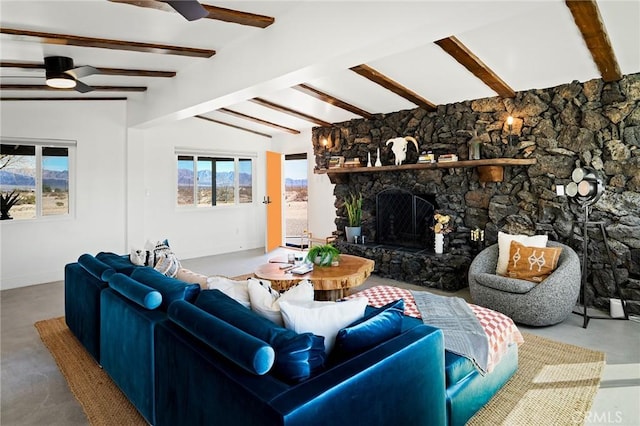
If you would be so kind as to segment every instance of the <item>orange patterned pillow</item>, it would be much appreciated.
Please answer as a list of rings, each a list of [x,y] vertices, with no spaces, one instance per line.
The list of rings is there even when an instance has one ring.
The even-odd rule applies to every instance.
[[[557,264],[562,248],[546,247],[542,248],[538,247],[529,247],[512,240],[510,247],[509,263],[508,263],[506,276],[513,278],[521,279],[539,283],[549,276],[556,268]]]

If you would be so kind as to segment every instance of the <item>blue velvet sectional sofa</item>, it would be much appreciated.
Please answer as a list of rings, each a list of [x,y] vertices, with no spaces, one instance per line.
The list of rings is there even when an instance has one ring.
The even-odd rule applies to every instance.
[[[110,253],[101,253],[96,256],[82,255],[77,262],[65,266],[65,305],[67,325],[148,422],[153,425],[204,424],[243,425],[387,425],[391,424],[462,425],[495,394],[517,368],[517,348],[512,349],[492,373],[481,377],[468,360],[444,351],[442,331],[405,316],[399,334],[363,352],[340,358],[324,358],[322,341],[309,333],[298,334],[278,326],[253,312],[217,290],[200,290],[200,286],[166,277],[151,268],[134,266],[126,257]]]

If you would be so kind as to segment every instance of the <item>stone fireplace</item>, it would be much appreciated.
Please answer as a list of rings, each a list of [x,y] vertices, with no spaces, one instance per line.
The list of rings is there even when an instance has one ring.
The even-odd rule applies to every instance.
[[[496,243],[498,230],[514,234],[548,234],[549,238],[571,246],[581,257],[582,237],[578,223],[581,213],[567,198],[556,194],[555,186],[569,184],[574,167],[590,166],[601,173],[605,181],[605,193],[593,207],[591,219],[604,222],[630,313],[640,313],[640,74],[632,74],[617,82],[605,82],[600,79],[517,93],[515,99],[489,98],[438,106],[436,111],[429,112],[420,108],[336,124],[329,128],[315,127],[312,134],[317,173],[327,173],[335,184],[337,244],[342,251],[374,259],[379,275],[433,288],[456,290],[466,286],[468,267],[480,246],[473,246],[470,235],[473,230],[483,230],[487,245]],[[436,155],[456,153],[460,160],[468,159],[468,143],[475,133],[481,141],[481,159],[536,159],[536,165],[505,165],[501,181],[482,181],[478,167],[418,168],[393,167],[394,157],[385,141],[400,136],[414,136],[418,141],[420,151],[431,151]],[[609,298],[615,297],[612,270],[607,266],[604,241],[595,234],[590,240],[588,256],[590,264],[586,298],[590,305],[609,310]],[[343,200],[351,193],[363,194],[363,229],[366,245],[344,241],[344,228],[347,223]],[[428,206],[420,200],[429,202],[435,211],[451,216],[454,231],[445,236],[445,253],[437,256],[432,249],[433,234],[425,230]],[[330,156],[357,158],[366,165],[368,153],[373,157],[379,148],[384,168],[334,174],[326,170]],[[378,194],[398,194],[397,205],[411,214],[400,213],[394,208],[380,208]],[[418,154],[412,149],[407,152],[407,164],[416,163]],[[514,116],[512,132],[508,131],[505,122],[508,115]],[[330,139],[327,150],[320,141]]]

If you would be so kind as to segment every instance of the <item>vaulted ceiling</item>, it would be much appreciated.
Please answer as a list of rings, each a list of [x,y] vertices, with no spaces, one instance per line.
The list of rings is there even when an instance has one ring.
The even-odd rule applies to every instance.
[[[634,1],[407,1],[241,1],[227,2],[201,1],[209,16],[190,22],[163,2],[115,0],[43,1],[0,1],[0,96],[2,102],[40,100],[127,99],[131,126],[149,126],[166,121],[194,117],[268,137],[283,134],[295,134],[311,127],[421,106],[427,109],[450,103],[493,96],[511,97],[518,91],[598,78],[613,82],[625,74],[640,72],[640,2]],[[98,70],[78,79],[95,90],[83,94],[72,89],[52,89],[45,85],[44,57],[71,56],[76,67],[90,65]]]

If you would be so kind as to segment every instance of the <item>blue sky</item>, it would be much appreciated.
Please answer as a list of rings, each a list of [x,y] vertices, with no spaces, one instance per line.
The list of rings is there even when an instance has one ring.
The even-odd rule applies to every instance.
[[[307,159],[303,160],[285,160],[285,178],[296,179],[307,179]]]
[[[69,167],[68,166],[68,157],[56,157],[51,156],[47,157],[43,157],[43,169],[47,170],[60,171],[68,171]]]

